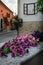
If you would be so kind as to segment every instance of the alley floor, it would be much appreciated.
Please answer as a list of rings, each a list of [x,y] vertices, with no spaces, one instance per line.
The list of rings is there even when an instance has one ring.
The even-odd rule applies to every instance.
[[[17,33],[15,29],[14,31],[12,31],[4,32],[0,33],[0,43],[8,41],[16,37],[17,35]]]
[[[27,60],[27,61],[22,63],[21,65],[43,65],[43,51],[42,51],[35,56],[29,60]]]

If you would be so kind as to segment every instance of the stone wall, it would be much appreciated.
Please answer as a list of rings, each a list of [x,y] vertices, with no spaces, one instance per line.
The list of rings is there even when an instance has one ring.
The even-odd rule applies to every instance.
[[[20,30],[19,35],[23,35],[27,33],[29,34],[33,32],[35,31],[33,30],[36,30],[43,31],[43,21],[41,22],[37,22],[39,21],[35,22],[24,22],[22,28],[20,28]]]

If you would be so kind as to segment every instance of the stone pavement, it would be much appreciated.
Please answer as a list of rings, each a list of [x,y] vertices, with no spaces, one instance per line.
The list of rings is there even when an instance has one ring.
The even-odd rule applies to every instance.
[[[5,42],[14,38],[17,36],[17,31],[16,30],[12,31],[4,32],[0,33],[0,43]]]

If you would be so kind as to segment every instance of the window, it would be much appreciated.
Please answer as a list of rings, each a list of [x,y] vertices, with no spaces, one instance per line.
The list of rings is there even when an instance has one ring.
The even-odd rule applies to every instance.
[[[23,8],[25,16],[26,15],[33,15],[37,13],[37,3],[27,3],[29,4],[24,3]]]

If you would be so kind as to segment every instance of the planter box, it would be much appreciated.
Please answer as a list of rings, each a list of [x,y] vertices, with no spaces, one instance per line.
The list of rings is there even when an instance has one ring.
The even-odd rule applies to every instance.
[[[42,49],[43,41],[41,44],[36,47],[30,47],[29,49],[29,53],[24,55],[23,57],[16,57],[12,58],[10,53],[9,55],[8,53],[8,57],[7,58],[3,57],[0,57],[0,65],[19,65],[23,62],[24,62],[29,59],[36,55],[37,54],[41,51],[42,51]]]

